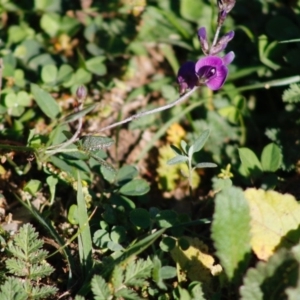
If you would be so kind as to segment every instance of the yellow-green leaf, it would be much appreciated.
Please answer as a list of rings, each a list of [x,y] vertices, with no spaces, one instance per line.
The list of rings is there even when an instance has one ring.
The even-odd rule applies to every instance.
[[[245,196],[250,206],[251,222],[251,234],[252,232],[251,245],[253,250],[259,259],[266,260],[273,254],[278,245],[290,246],[297,242],[299,234],[298,230],[296,231],[300,223],[300,206],[294,197],[288,194],[281,194],[277,192],[251,188],[245,191]],[[288,232],[290,234],[286,236]]]

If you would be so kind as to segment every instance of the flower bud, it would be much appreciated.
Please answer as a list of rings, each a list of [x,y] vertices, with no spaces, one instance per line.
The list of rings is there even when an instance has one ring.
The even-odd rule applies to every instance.
[[[202,50],[205,55],[207,55],[209,50],[209,45],[207,39],[206,29],[205,27],[201,27],[198,31],[198,36]]]
[[[87,91],[86,88],[82,85],[78,87],[76,91],[76,96],[78,101],[81,102],[85,99],[87,95]]]
[[[224,50],[227,46],[228,42],[232,40],[234,36],[234,31],[231,31],[229,32],[220,38],[218,42],[212,48],[210,52],[211,55],[215,55]]]

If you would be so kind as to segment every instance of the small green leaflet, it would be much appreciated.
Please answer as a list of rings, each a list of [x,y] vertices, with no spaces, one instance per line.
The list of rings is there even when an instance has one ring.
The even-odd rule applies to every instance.
[[[85,136],[80,139],[81,144],[81,149],[85,151],[93,151],[107,148],[114,144],[114,140],[108,137],[100,136]]]

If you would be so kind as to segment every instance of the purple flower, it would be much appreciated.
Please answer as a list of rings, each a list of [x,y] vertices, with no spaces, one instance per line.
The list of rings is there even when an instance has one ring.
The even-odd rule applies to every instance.
[[[235,54],[231,51],[222,58],[215,56],[211,55],[200,59],[195,63],[190,61],[182,65],[178,72],[177,78],[180,88],[180,94],[184,93],[188,88],[190,89],[196,86],[205,85],[211,89],[216,90],[220,89],[223,85],[226,79],[228,74],[228,70],[227,66],[233,61]]]
[[[195,65],[195,71],[198,78],[198,84],[204,84],[212,90],[216,90],[220,89],[223,85],[226,79],[228,74],[228,70],[227,65],[233,61],[234,57],[234,53],[231,51],[222,58],[215,56],[209,56],[199,59]]]

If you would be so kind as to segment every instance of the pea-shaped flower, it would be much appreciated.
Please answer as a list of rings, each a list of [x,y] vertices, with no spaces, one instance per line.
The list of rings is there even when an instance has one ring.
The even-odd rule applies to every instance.
[[[180,93],[184,92],[188,88],[192,88],[196,86],[205,85],[211,89],[216,90],[220,89],[223,85],[227,77],[228,73],[228,65],[233,61],[234,57],[234,52],[231,51],[222,58],[217,56],[210,55],[200,59],[195,63],[191,62],[187,62],[180,67],[177,78],[180,88]]]

